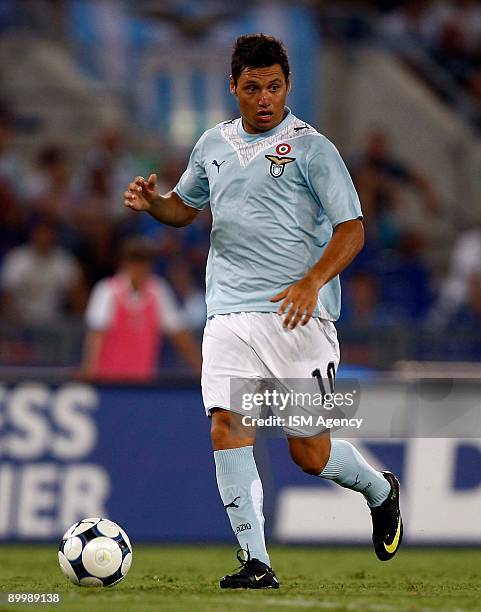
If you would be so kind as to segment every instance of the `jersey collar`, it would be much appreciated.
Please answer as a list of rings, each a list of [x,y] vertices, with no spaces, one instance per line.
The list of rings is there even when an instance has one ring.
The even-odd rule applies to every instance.
[[[263,139],[274,135],[282,130],[291,122],[294,117],[289,107],[284,107],[287,113],[284,119],[275,127],[268,131],[260,133],[253,134],[246,132],[243,126],[242,118],[239,119],[238,124],[238,132],[241,137],[244,141],[251,142]]]

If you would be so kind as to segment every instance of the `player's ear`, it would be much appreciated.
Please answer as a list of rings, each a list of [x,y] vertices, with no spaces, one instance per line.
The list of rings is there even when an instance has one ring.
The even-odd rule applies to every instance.
[[[231,94],[236,95],[236,85],[232,75],[230,75],[229,80],[229,85]]]
[[[289,75],[287,79],[287,93],[290,93],[291,89],[291,75],[289,72]]]

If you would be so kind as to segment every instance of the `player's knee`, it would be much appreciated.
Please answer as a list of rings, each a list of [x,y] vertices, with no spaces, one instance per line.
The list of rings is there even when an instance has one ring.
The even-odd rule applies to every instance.
[[[316,476],[320,474],[325,467],[325,463],[324,463],[314,460],[310,461],[309,460],[298,463],[299,466],[305,473]]]
[[[214,450],[220,450],[224,449],[228,447],[230,430],[229,426],[222,422],[212,423],[211,430],[211,438],[212,446]]]
[[[291,456],[294,462],[306,473],[313,475],[317,475],[321,473],[328,461],[330,453],[330,445],[323,445],[322,447],[314,449],[304,448],[305,447],[291,448]]]
[[[233,431],[231,414],[224,410],[215,410],[212,412],[211,435],[212,446],[214,450],[223,450],[227,448],[232,448],[233,444],[232,443]]]
[[[252,427],[246,428],[242,423],[242,417],[238,414],[219,409],[212,412],[211,433],[211,437],[212,445],[214,450],[222,450],[251,445],[254,443],[255,433]]]

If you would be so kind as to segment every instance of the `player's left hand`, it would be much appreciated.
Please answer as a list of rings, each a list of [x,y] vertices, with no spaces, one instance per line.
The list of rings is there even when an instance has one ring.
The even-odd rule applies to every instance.
[[[306,325],[311,318],[316,307],[319,288],[318,283],[308,276],[291,285],[269,300],[272,302],[277,302],[283,300],[278,310],[278,314],[282,315],[287,313],[282,324],[284,328],[294,329],[299,323],[303,326]]]

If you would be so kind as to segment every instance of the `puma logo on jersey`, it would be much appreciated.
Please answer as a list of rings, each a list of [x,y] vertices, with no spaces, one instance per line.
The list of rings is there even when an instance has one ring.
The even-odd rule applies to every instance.
[[[212,166],[213,164],[217,169],[219,175],[220,169],[220,167],[224,162],[225,164],[225,160],[224,160],[220,163],[216,162],[218,161],[214,159],[212,162]]]
[[[284,171],[286,165],[295,161],[297,158],[289,157],[280,157],[273,155],[265,155],[266,159],[267,159],[271,162],[270,169],[270,173],[274,178],[278,178],[283,175]]]

